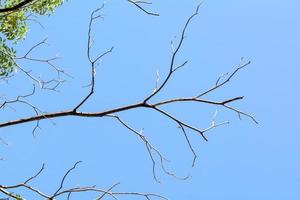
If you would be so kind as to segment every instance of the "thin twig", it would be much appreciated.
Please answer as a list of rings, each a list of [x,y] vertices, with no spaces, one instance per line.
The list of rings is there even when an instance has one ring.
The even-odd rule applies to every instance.
[[[147,10],[140,5],[138,4],[151,4],[148,2],[142,1],[128,0],[128,2],[132,3],[134,5],[138,8],[145,13],[149,15],[155,16],[159,16],[159,14],[157,13],[147,11]]]

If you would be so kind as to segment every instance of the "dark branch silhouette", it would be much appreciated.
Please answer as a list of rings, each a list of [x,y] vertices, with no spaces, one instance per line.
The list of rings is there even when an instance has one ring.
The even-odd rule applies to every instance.
[[[130,126],[122,119],[118,115],[119,113],[135,109],[144,108],[154,111],[164,116],[174,122],[180,129],[184,135],[187,143],[193,155],[193,159],[192,166],[194,166],[196,158],[196,154],[192,146],[186,131],[188,129],[198,134],[206,141],[209,141],[205,134],[205,133],[210,130],[226,123],[214,123],[206,128],[199,128],[164,110],[163,106],[170,104],[185,102],[198,103],[223,107],[238,114],[238,117],[245,116],[257,123],[254,117],[230,105],[230,104],[243,99],[242,96],[221,100],[212,100],[203,98],[204,96],[221,88],[225,85],[243,68],[250,64],[250,62],[246,62],[242,59],[240,63],[232,73],[228,74],[226,80],[222,75],[218,78],[214,86],[196,95],[188,97],[182,97],[163,100],[156,102],[150,102],[150,100],[164,89],[169,81],[178,69],[184,66],[188,62],[186,61],[178,66],[176,63],[176,59],[183,45],[188,27],[193,18],[198,15],[200,5],[198,5],[194,13],[188,18],[183,27],[178,45],[174,49],[170,60],[169,71],[160,86],[157,81],[156,87],[153,92],[141,101],[131,104],[106,110],[90,112],[80,111],[79,110],[94,94],[96,83],[96,66],[98,61],[108,54],[112,52],[113,47],[105,51],[94,58],[91,54],[91,35],[93,23],[97,19],[102,18],[101,11],[105,5],[102,5],[101,7],[93,11],[91,15],[88,27],[87,46],[87,57],[91,67],[91,77],[88,94],[80,100],[78,104],[72,108],[61,111],[49,113],[41,112],[35,107],[25,101],[27,96],[18,97],[14,102],[24,103],[32,107],[35,111],[35,115],[28,117],[0,123],[0,128],[31,122],[36,122],[36,125],[33,131],[33,134],[38,127],[41,120],[47,120],[55,118],[72,116],[88,118],[91,117],[95,118],[106,117],[114,117],[122,125],[129,130],[137,135],[144,143],[153,165],[152,168],[154,179],[159,182],[155,172],[156,168],[156,161],[154,154],[158,155],[158,157],[162,170],[167,174],[176,177],[174,173],[169,172],[165,170],[164,163],[167,159],[153,146],[143,134]],[[21,58],[26,58],[29,53],[45,41],[43,41],[32,48]],[[4,102],[1,107],[2,107],[12,102]],[[180,179],[185,179],[185,177]]]
[[[132,0],[128,0],[128,2],[132,3],[134,5],[138,8],[145,13],[149,15],[155,16],[159,16],[159,14],[157,13],[151,12],[145,9],[141,4],[152,4],[149,2],[144,1]]]
[[[152,171],[153,177],[158,183],[160,181],[156,174],[157,166],[167,175],[183,180],[189,178],[189,176],[179,177],[174,173],[166,169],[165,164],[168,160],[158,148],[153,145],[143,133],[133,126],[128,124],[123,118],[119,116],[119,113],[141,108],[154,111],[158,114],[163,116],[179,127],[190,150],[193,156],[191,167],[195,165],[197,154],[192,145],[187,130],[194,132],[208,142],[208,138],[206,132],[229,122],[216,123],[216,112],[210,125],[201,128],[197,125],[190,124],[189,122],[165,110],[163,106],[174,104],[179,105],[184,102],[196,104],[205,104],[209,106],[217,106],[222,107],[237,114],[240,119],[243,116],[248,118],[257,123],[256,119],[251,115],[236,108],[232,104],[243,99],[243,95],[219,100],[205,98],[207,95],[219,90],[229,83],[240,71],[250,64],[250,61],[241,60],[237,67],[230,73],[220,76],[215,83],[211,87],[191,96],[166,99],[154,101],[154,97],[165,90],[167,85],[178,70],[186,65],[188,61],[178,64],[176,60],[182,48],[191,21],[199,14],[199,4],[193,14],[189,16],[183,26],[178,44],[174,47],[172,42],[173,49],[168,67],[168,72],[160,85],[159,82],[160,76],[157,74],[156,86],[152,92],[145,96],[143,100],[127,105],[104,110],[95,110],[91,112],[84,111],[83,108],[87,101],[90,101],[96,91],[96,67],[100,60],[113,51],[113,47],[108,48],[100,53],[95,57],[91,54],[92,44],[92,34],[94,21],[102,18],[101,10],[105,7],[103,5],[92,12],[89,20],[87,38],[87,57],[90,67],[90,80],[87,93],[84,97],[80,98],[75,106],[70,105],[66,110],[44,113],[26,99],[35,94],[36,86],[33,87],[33,91],[26,95],[21,95],[11,100],[5,99],[0,104],[0,108],[11,107],[16,103],[23,104],[30,107],[35,112],[32,116],[16,119],[9,121],[0,122],[0,128],[33,122],[37,123],[33,129],[33,135],[39,126],[39,122],[43,120],[48,120],[63,117],[99,118],[103,117],[115,119],[118,123],[129,131],[137,136],[140,141],[144,144],[152,164]],[[22,187],[27,189],[39,196],[45,199],[52,200],[64,195],[69,199],[76,193],[83,192],[96,192],[100,195],[95,199],[102,199],[108,196],[114,199],[118,199],[117,196],[130,195],[142,197],[149,200],[153,198],[166,199],[165,197],[155,194],[148,193],[125,192],[115,192],[114,190],[119,184],[118,182],[105,190],[99,189],[95,186],[79,187],[64,189],[65,180],[81,161],[79,161],[63,175],[58,187],[52,194],[46,194],[35,188],[30,186],[29,183],[40,175],[44,169],[44,164],[37,174],[36,174],[22,183],[16,185],[8,186],[0,185],[0,192],[9,197],[17,200],[19,196],[9,191]],[[29,55],[38,47],[45,44],[46,39],[29,49],[25,55],[17,58],[29,61],[38,62],[46,64],[56,71],[58,77],[49,81],[41,80],[32,75],[31,71],[26,70],[19,66],[18,68],[37,85],[44,89],[55,90],[62,81],[61,75],[66,73],[51,62],[56,58],[47,59],[33,58]],[[128,0],[131,3],[147,14],[157,16],[159,15],[148,11],[141,6],[148,2]],[[53,82],[57,83],[52,87],[48,87],[48,84],[53,84]]]
[[[165,197],[154,193],[129,192],[124,192],[112,191],[121,183],[117,183],[107,189],[102,189],[95,186],[79,186],[68,188],[64,188],[65,181],[69,176],[71,172],[75,170],[77,166],[82,161],[77,161],[73,166],[64,173],[60,182],[59,186],[57,190],[51,194],[47,194],[43,192],[39,189],[30,185],[30,183],[39,177],[45,169],[45,165],[43,164],[40,170],[35,174],[23,182],[13,185],[0,185],[0,192],[6,196],[16,200],[25,199],[22,195],[11,192],[12,191],[18,189],[24,188],[34,194],[41,199],[50,200],[54,200],[62,196],[66,196],[68,200],[71,199],[71,195],[78,193],[87,192],[92,192],[97,194],[97,200],[104,199],[107,195],[117,200],[119,196],[134,196],[143,198],[149,200],[154,199],[169,200]]]
[[[0,13],[3,13],[15,11],[20,9],[34,1],[36,0],[25,0],[23,1],[22,1],[19,3],[11,7],[4,8],[0,8]]]

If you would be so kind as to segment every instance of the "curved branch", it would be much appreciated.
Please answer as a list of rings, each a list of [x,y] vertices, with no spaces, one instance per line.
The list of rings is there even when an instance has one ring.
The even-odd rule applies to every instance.
[[[14,11],[18,10],[22,8],[30,3],[34,1],[35,0],[25,0],[11,7],[5,8],[0,8],[0,13],[2,13]]]
[[[134,5],[138,8],[145,13],[149,15],[155,16],[159,16],[159,14],[157,13],[147,11],[147,10],[140,5],[141,4],[150,4],[150,3],[143,1],[129,0],[127,1],[131,3]]]
[[[91,15],[88,28],[87,55],[91,69],[91,81],[89,90],[87,95],[79,101],[78,105],[62,111],[49,113],[36,112],[36,116],[32,116],[28,117],[0,123],[0,128],[31,122],[37,122],[37,127],[39,127],[39,121],[48,119],[71,116],[80,117],[113,117],[119,121],[123,126],[140,137],[140,139],[144,142],[152,162],[153,177],[158,181],[155,174],[155,160],[153,156],[154,153],[158,154],[162,170],[167,174],[176,177],[175,174],[168,172],[164,166],[165,159],[158,150],[153,147],[145,137],[145,136],[128,125],[118,116],[116,114],[120,112],[127,111],[134,109],[142,108],[154,111],[161,114],[170,119],[177,124],[183,133],[190,149],[193,155],[193,161],[192,165],[193,167],[197,156],[191,144],[185,129],[195,131],[207,142],[207,138],[204,133],[214,128],[227,123],[228,122],[216,124],[213,119],[212,125],[205,129],[199,129],[180,119],[161,108],[162,106],[167,105],[184,102],[199,103],[216,106],[220,106],[226,109],[237,113],[239,117],[245,116],[257,123],[256,119],[251,115],[241,111],[233,106],[228,105],[232,103],[243,99],[243,96],[239,96],[232,98],[228,98],[222,101],[203,99],[203,96],[218,90],[224,86],[243,68],[250,64],[250,62],[241,62],[236,69],[223,80],[224,76],[220,76],[213,87],[207,89],[203,92],[190,97],[185,97],[162,100],[155,103],[149,103],[149,101],[161,91],[167,84],[176,71],[185,65],[189,61],[186,61],[179,65],[175,63],[178,54],[183,45],[186,31],[191,21],[198,13],[201,4],[197,6],[197,7],[195,12],[189,17],[184,25],[178,45],[173,50],[169,66],[169,70],[167,75],[160,86],[158,83],[159,75],[157,72],[156,89],[149,95],[139,102],[123,106],[101,111],[85,112],[78,111],[86,101],[90,99],[94,93],[96,64],[101,58],[112,51],[112,48],[94,58],[91,53],[91,35],[92,25],[94,20],[102,17],[101,13],[98,12],[103,8],[103,5],[99,8],[93,11]],[[74,188],[67,190],[62,190],[63,184],[65,177],[64,177],[59,188],[52,197],[68,193],[69,197],[72,193],[84,191],[95,191],[102,192],[105,190],[99,190],[94,187]],[[27,55],[35,48],[44,42],[43,40],[42,42],[31,48],[23,58],[28,58]],[[109,190],[104,193],[111,196],[110,197],[115,198],[113,195],[121,193],[113,193]],[[0,108],[11,102],[7,102],[2,105],[0,103]],[[142,3],[142,1],[130,1],[133,3]],[[30,72],[25,71],[29,75],[30,77]],[[76,163],[75,165],[70,171],[76,167]],[[21,102],[19,98],[18,96],[18,102]],[[20,96],[24,98],[28,96]],[[65,176],[67,176],[69,172],[67,172]],[[148,196],[144,196],[148,199]]]
[[[0,193],[17,200],[26,199],[17,194],[10,191],[16,189],[24,188],[40,197],[39,199],[54,200],[64,195],[67,195],[67,199],[70,199],[70,195],[73,193],[96,192],[99,194],[98,200],[102,199],[106,196],[109,196],[117,200],[117,196],[134,196],[143,198],[149,200],[155,198],[157,199],[168,200],[167,198],[158,194],[152,193],[130,192],[120,192],[112,191],[115,187],[119,185],[119,183],[115,184],[108,189],[101,189],[94,186],[90,186],[74,187],[67,189],[62,189],[66,178],[70,173],[71,171],[75,170],[76,166],[81,162],[77,161],[64,175],[58,188],[54,194],[50,196],[42,192],[38,189],[29,185],[29,182],[37,178],[41,174],[44,169],[44,164],[42,167],[36,174],[22,183],[8,186],[0,184]]]
[[[155,89],[153,93],[147,97],[144,101],[145,103],[150,100],[150,99],[156,95],[162,90],[169,80],[174,72],[178,69],[185,65],[187,62],[187,61],[182,64],[178,67],[175,67],[175,63],[176,57],[178,53],[182,46],[185,36],[186,31],[192,19],[198,14],[199,9],[201,5],[200,3],[197,7],[195,13],[190,16],[186,22],[182,31],[179,43],[175,50],[174,50],[172,55],[168,73],[167,76],[161,85],[156,89]]]
[[[104,7],[104,4],[102,4],[102,6],[96,9],[91,13],[88,28],[87,47],[87,53],[88,61],[90,62],[91,66],[91,78],[89,86],[90,86],[90,90],[89,92],[80,102],[73,110],[74,111],[75,111],[81,107],[89,98],[93,95],[95,86],[96,68],[97,62],[102,58],[113,51],[113,47],[101,54],[94,59],[93,60],[91,52],[92,44],[92,34],[91,36],[93,22],[97,19],[99,18],[103,18],[102,14],[98,12],[100,12]]]

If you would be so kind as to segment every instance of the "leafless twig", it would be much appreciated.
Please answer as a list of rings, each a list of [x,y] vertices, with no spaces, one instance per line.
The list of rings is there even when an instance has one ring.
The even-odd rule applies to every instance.
[[[50,58],[42,58],[32,57],[31,53],[43,45],[44,45],[48,44],[46,43],[47,39],[45,39],[32,46],[23,56],[17,57],[14,59],[17,61],[22,61],[20,60],[42,64],[49,66],[49,67],[57,73],[56,77],[49,80],[45,80],[41,78],[34,75],[32,70],[26,70],[25,67],[20,65],[21,64],[16,63],[18,69],[22,72],[30,79],[40,87],[40,88],[55,91],[59,85],[65,82],[65,80],[62,76],[66,76],[70,77],[70,75],[64,70],[55,65],[54,61],[60,58],[57,56]]]
[[[85,98],[82,99],[78,105],[74,107],[73,111],[75,111],[79,108],[91,97],[94,92],[95,83],[96,69],[97,62],[106,55],[112,52],[113,48],[112,46],[110,49],[99,55],[95,58],[92,58],[91,51],[92,41],[91,43],[92,38],[91,34],[92,30],[92,26],[95,19],[102,18],[102,14],[98,12],[100,12],[104,7],[104,4],[102,4],[102,6],[98,8],[91,13],[88,29],[87,51],[87,56],[89,61],[91,65],[91,81],[89,87],[90,85],[90,90],[88,94]]]
[[[112,117],[116,119],[126,128],[138,136],[144,143],[152,163],[152,168],[153,178],[158,182],[160,182],[156,174],[156,164],[154,152],[159,158],[161,167],[165,173],[178,179],[186,179],[186,177],[182,178],[178,177],[173,173],[167,170],[166,169],[164,166],[164,162],[167,161],[168,161],[158,149],[152,145],[146,137],[142,134],[142,130],[140,131],[135,130],[135,129],[130,126],[123,120],[118,116],[116,115],[107,115],[107,117]]]
[[[119,185],[119,183],[115,184],[108,189],[107,190],[98,188],[95,186],[90,186],[74,187],[67,189],[63,189],[64,183],[66,179],[72,171],[76,168],[80,161],[77,161],[73,166],[73,167],[66,171],[62,178],[58,188],[51,196],[34,187],[30,186],[30,182],[38,178],[45,169],[45,165],[43,164],[41,169],[34,175],[23,182],[18,184],[12,185],[6,186],[8,185],[0,185],[0,192],[6,196],[16,200],[20,200],[20,197],[24,198],[21,194],[17,194],[11,191],[24,188],[31,192],[32,192],[42,199],[49,200],[54,200],[64,195],[67,195],[67,198],[70,199],[70,195],[74,193],[93,192],[97,192],[99,195],[98,200],[105,198],[107,195],[115,199],[118,199],[117,196],[135,196],[144,198],[148,200],[152,200],[152,197],[160,199],[167,200],[168,199],[158,194],[152,193],[129,192],[121,192],[113,191],[114,188]]]
[[[204,104],[222,107],[230,111],[237,113],[239,117],[244,116],[249,118],[257,123],[256,119],[251,115],[246,113],[231,105],[235,102],[243,99],[243,96],[239,96],[222,100],[215,100],[205,99],[204,96],[220,89],[236,76],[240,70],[246,67],[251,62],[246,62],[242,59],[240,63],[231,74],[227,74],[227,79],[224,75],[219,77],[213,87],[205,90],[193,96],[174,98],[162,100],[156,102],[152,102],[155,96],[159,94],[167,85],[176,71],[186,65],[187,61],[186,61],[181,64],[176,64],[176,59],[183,45],[187,30],[190,23],[193,18],[198,15],[200,5],[197,6],[195,11],[187,20],[183,27],[178,45],[175,48],[172,41],[173,51],[171,57],[167,75],[159,86],[158,82],[160,77],[158,74],[157,77],[156,86],[154,91],[143,99],[142,101],[127,105],[110,109],[90,112],[78,111],[92,96],[94,94],[96,65],[99,60],[112,51],[112,48],[99,55],[94,58],[91,53],[91,33],[94,20],[102,17],[101,10],[103,9],[104,5],[92,12],[89,23],[88,30],[87,55],[91,69],[91,78],[90,89],[87,95],[79,101],[77,105],[69,109],[57,112],[37,114],[33,116],[0,123],[0,128],[31,122],[38,122],[41,120],[68,116],[85,117],[110,117],[114,118],[126,128],[137,135],[144,143],[152,162],[152,170],[154,179],[158,180],[155,172],[156,162],[153,155],[157,154],[160,161],[160,165],[163,171],[167,174],[176,177],[175,173],[170,173],[164,166],[164,162],[168,160],[153,146],[143,134],[130,126],[119,117],[118,113],[140,108],[146,108],[162,115],[174,122],[178,125],[184,136],[189,148],[193,155],[193,159],[192,166],[194,166],[197,155],[188,136],[187,130],[190,130],[198,134],[206,141],[208,140],[206,132],[217,127],[228,123],[229,122],[215,123],[215,118],[209,127],[203,129],[191,124],[186,120],[181,119],[170,112],[165,110],[164,105],[179,104],[183,102],[188,102],[196,104]],[[85,190],[96,190],[91,188],[87,189],[80,188],[66,191],[64,192],[69,194]],[[54,196],[61,194],[62,185],[56,192]],[[24,57],[27,57],[35,47],[32,47]],[[138,4],[142,2],[134,2]]]
[[[132,3],[134,5],[138,8],[145,13],[149,15],[155,16],[159,16],[159,14],[157,13],[147,11],[146,9],[141,6],[141,4],[151,4],[150,2],[144,1],[132,0],[128,0],[128,2]]]

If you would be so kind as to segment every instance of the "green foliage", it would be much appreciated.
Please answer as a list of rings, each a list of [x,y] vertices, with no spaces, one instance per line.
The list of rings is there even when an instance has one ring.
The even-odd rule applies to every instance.
[[[61,6],[59,5],[63,4],[64,0],[41,0],[37,1],[29,8],[31,12],[41,15],[48,15],[53,13],[56,7]]]
[[[12,48],[8,47],[5,43],[5,40],[0,37],[0,77],[7,76],[11,73],[16,66],[16,63],[14,59],[16,54],[16,51],[11,47]]]
[[[16,194],[12,192],[9,193],[14,199],[19,200],[25,200],[20,194]]]
[[[17,41],[25,37],[26,34],[28,29],[27,28],[26,20],[25,11],[21,10],[20,11],[7,14],[4,13],[0,15],[0,32],[9,40]]]
[[[16,65],[14,58],[16,53],[12,47],[8,47],[7,40],[12,41],[13,45],[14,45],[20,40],[24,39],[28,31],[28,18],[33,15],[49,15],[53,13],[57,7],[64,3],[64,0],[37,0],[30,3],[20,9],[9,12],[0,13],[0,76],[6,76],[11,73]],[[14,6],[18,4],[24,0],[0,0],[0,8],[9,8]]]
[[[15,194],[16,200],[25,200],[20,194],[16,194],[16,196]]]

